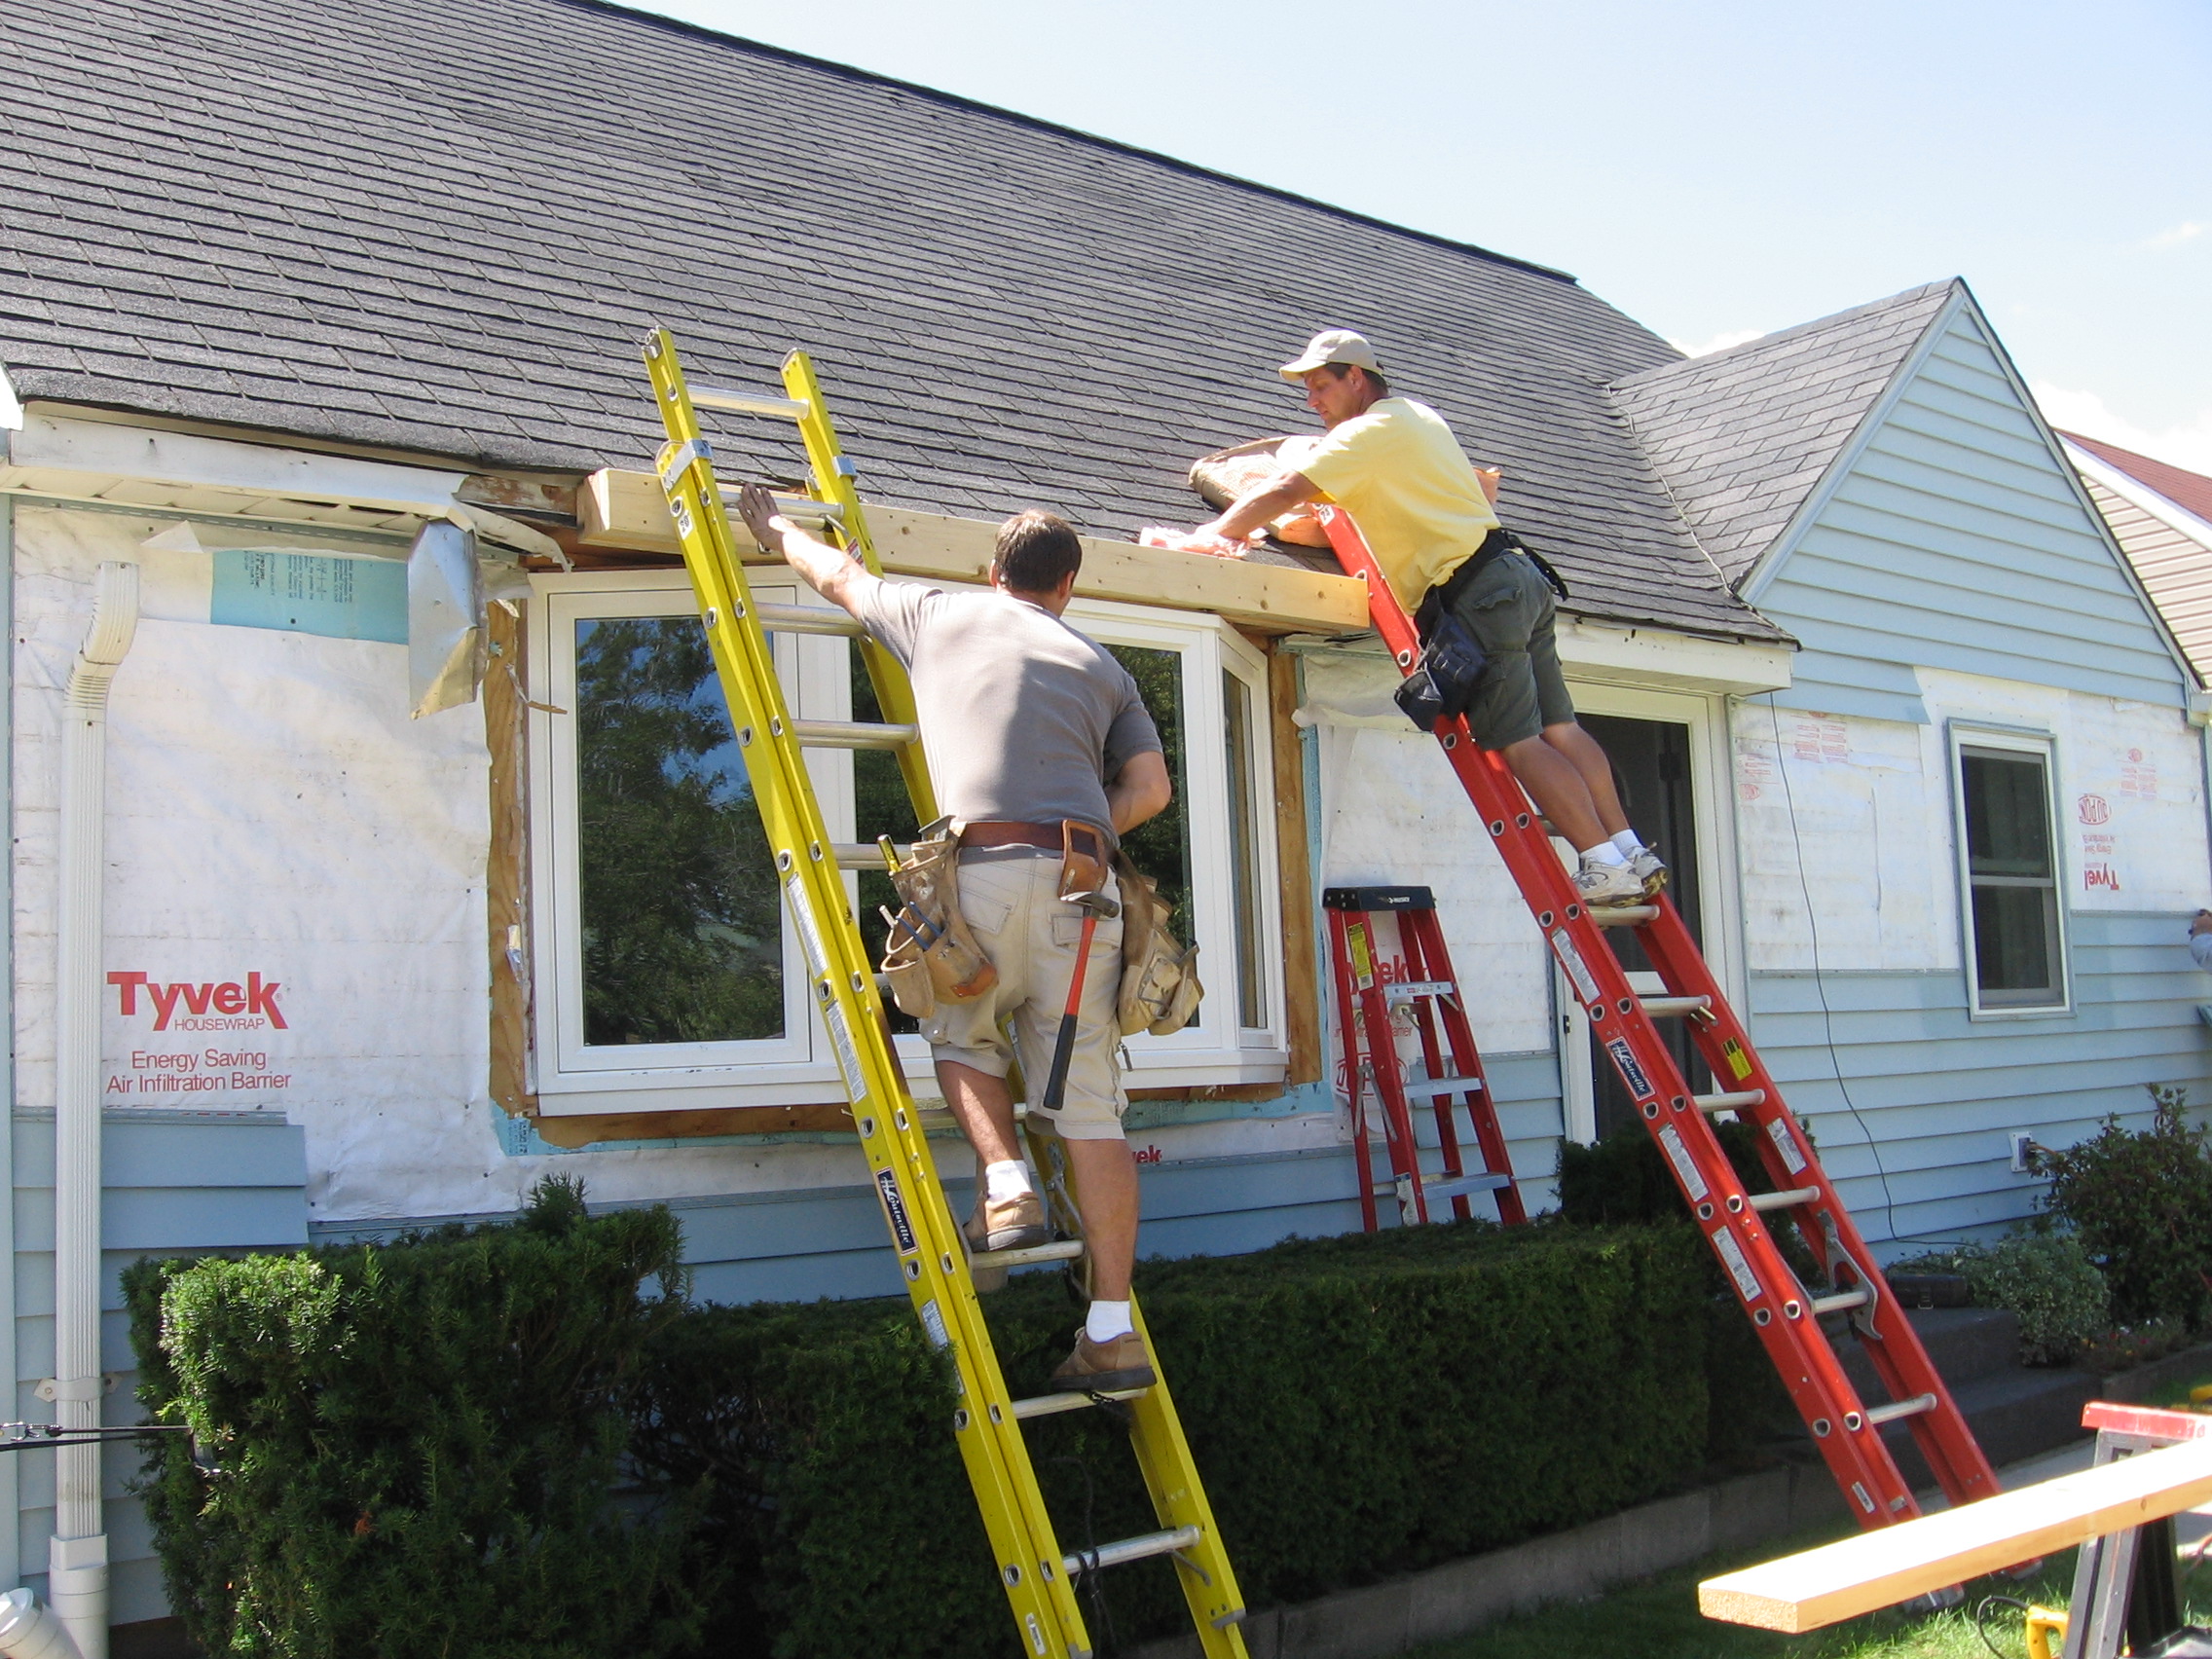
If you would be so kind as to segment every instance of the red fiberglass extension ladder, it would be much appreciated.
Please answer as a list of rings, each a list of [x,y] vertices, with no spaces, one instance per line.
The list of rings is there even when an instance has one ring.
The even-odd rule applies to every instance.
[[[1476,745],[1462,718],[1437,723],[1435,734],[1498,850],[1729,1278],[1771,1359],[1862,1527],[1879,1527],[1916,1515],[1919,1507],[1878,1431],[1885,1422],[1905,1419],[1924,1459],[1954,1505],[1997,1493],[1994,1474],[1827,1177],[1670,901],[1611,910],[1584,911],[1569,876],[1502,757]],[[1371,618],[1402,673],[1410,672],[1420,651],[1416,630],[1395,600],[1356,528],[1341,509],[1322,511],[1339,561],[1368,586]],[[1711,1114],[1729,1110],[1756,1125],[1758,1152],[1778,1191],[1749,1195],[1713,1131]],[[1871,1407],[1860,1401],[1820,1320],[1836,1312],[1848,1315],[1891,1399]],[[1687,1017],[1698,1049],[1726,1091],[1693,1096],[1653,1018]],[[1642,1000],[1633,991],[1603,929],[1633,927],[1667,995]],[[1772,1211],[1788,1211],[1825,1282],[1808,1289],[1787,1263],[1763,1220]]]

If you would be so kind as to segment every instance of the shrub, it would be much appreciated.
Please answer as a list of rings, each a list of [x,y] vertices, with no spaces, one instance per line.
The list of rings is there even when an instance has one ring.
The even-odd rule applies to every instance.
[[[2187,1123],[2185,1091],[2151,1086],[2155,1111],[2150,1128],[2131,1131],[2112,1116],[2097,1135],[2068,1150],[2044,1154],[2040,1164],[2051,1181],[2046,1205],[2071,1228],[2107,1278],[2114,1316],[2127,1325],[2167,1317],[2202,1330],[2212,1319],[2212,1131]]]
[[[1661,1493],[1700,1470],[1708,1442],[1706,1283],[1703,1241],[1687,1227],[1585,1233],[1552,1223],[1512,1230],[1462,1223],[1283,1245],[1246,1257],[1144,1264],[1138,1276],[1148,1320],[1248,1604],[1293,1601],[1580,1523]],[[709,1635],[713,1652],[785,1658],[847,1653],[858,1628],[881,1655],[1010,1655],[1005,1604],[947,1426],[954,1403],[945,1372],[902,1302],[708,1309],[656,1338],[641,1456],[673,1482],[716,1476],[711,1525],[717,1552],[755,1565],[750,1582]],[[1156,1527],[1119,1424],[1096,1410],[1036,1420],[1027,1440],[1064,1543],[1104,1541]],[[1022,1277],[987,1303],[1001,1359],[1016,1396],[1041,1390],[1080,1316],[1055,1282]],[[1188,1628],[1172,1566],[1155,1561],[1106,1578],[1113,1636],[1124,1641]]]
[[[1893,1264],[1893,1271],[1963,1273],[1975,1305],[2010,1310],[2019,1318],[2019,1358],[2029,1365],[2061,1365],[2073,1359],[2084,1345],[2103,1337],[2112,1329],[2105,1278],[2073,1235],[2046,1231],[2016,1235],[1990,1245],[1969,1244],[1917,1256]]]
[[[291,1256],[140,1266],[128,1287],[147,1403],[161,1419],[189,1421],[209,1466],[181,1445],[156,1448],[147,1497],[174,1605],[207,1652],[288,1658],[627,1654],[804,1659],[854,1652],[1011,1659],[1014,1634],[950,1428],[955,1384],[944,1356],[927,1346],[904,1300],[696,1309],[683,1305],[676,1226],[664,1210],[585,1217],[573,1189],[547,1189],[521,1223]],[[1248,1256],[1142,1265],[1147,1316],[1249,1604],[1298,1600],[1593,1519],[1679,1486],[1756,1428],[1751,1403],[1781,1392],[1692,1227],[1576,1229],[1553,1218],[1511,1230],[1476,1221],[1285,1244]],[[1100,1409],[1042,1419],[1024,1430],[1063,1543],[1074,1548],[1156,1527],[1116,1414]],[[1027,1275],[987,1304],[1001,1360],[1016,1396],[1042,1391],[1080,1316],[1055,1279]],[[1110,1574],[1099,1646],[1188,1628],[1172,1564],[1154,1560]]]
[[[678,1228],[664,1209],[584,1217],[579,1190],[556,1182],[541,1188],[516,1226],[447,1229],[400,1242],[229,1260],[141,1263],[125,1274],[144,1403],[156,1420],[189,1423],[201,1461],[182,1436],[159,1436],[143,1486],[173,1609],[205,1652],[308,1659],[464,1654],[495,1659],[676,1654],[695,1639],[717,1573],[695,1551],[697,1496],[675,1493],[639,1515],[615,1500],[632,1378],[644,1341],[682,1308]]]

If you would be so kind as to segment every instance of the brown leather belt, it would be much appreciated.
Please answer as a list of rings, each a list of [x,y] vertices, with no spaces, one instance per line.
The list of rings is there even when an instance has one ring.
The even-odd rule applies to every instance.
[[[1056,851],[1063,847],[1063,834],[1060,823],[1044,824],[1004,821],[969,823],[963,830],[960,844],[965,849],[982,849],[1012,846],[1028,846]]]

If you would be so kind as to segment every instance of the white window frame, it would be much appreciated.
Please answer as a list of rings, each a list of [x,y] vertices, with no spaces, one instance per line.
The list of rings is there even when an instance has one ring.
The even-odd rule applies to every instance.
[[[535,985],[534,1080],[541,1113],[552,1116],[835,1102],[846,1096],[833,1057],[804,996],[805,966],[786,916],[786,1035],[762,1042],[609,1047],[583,1044],[577,831],[573,624],[582,618],[689,615],[697,605],[684,571],[661,569],[534,576],[529,633],[530,715],[532,929]],[[1124,1084],[1136,1089],[1280,1082],[1289,1066],[1279,944],[1282,938],[1267,659],[1227,624],[1211,617],[1084,600],[1069,607],[1067,620],[1103,643],[1170,649],[1181,653],[1193,903],[1207,994],[1192,1026],[1171,1036],[1126,1038]],[[1252,697],[1253,838],[1262,860],[1256,889],[1265,1024],[1247,1029],[1239,1018],[1222,678],[1225,671],[1245,686]],[[845,640],[777,634],[778,675],[796,718],[846,719],[852,712]],[[807,761],[832,837],[853,837],[853,756],[844,751],[808,751]],[[907,1034],[897,1039],[903,1065],[918,1095],[936,1093],[925,1042]],[[822,604],[804,583],[754,576],[759,598],[776,603]]]
[[[1952,802],[1952,828],[1958,887],[1962,963],[1970,1018],[1976,1021],[2067,1017],[2075,1014],[2070,948],[2070,882],[2061,829],[2059,754],[2055,735],[2046,729],[1955,719],[1946,722],[1946,744]],[[2050,1004],[1983,1003],[1974,934],[1973,888],[1968,840],[1964,754],[1967,749],[2018,754],[2040,759],[2045,768],[2046,826],[2050,855],[2058,999]]]

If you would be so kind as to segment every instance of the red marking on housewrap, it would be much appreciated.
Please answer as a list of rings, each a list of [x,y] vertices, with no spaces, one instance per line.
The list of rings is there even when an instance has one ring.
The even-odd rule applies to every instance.
[[[212,1030],[289,1029],[276,1001],[281,982],[264,979],[259,972],[250,972],[243,982],[158,982],[141,971],[109,972],[106,981],[119,991],[119,1013],[127,1018],[138,1015],[140,992],[146,993],[155,1032],[168,1030],[181,1003],[187,1017],[175,1022],[179,1030]]]

